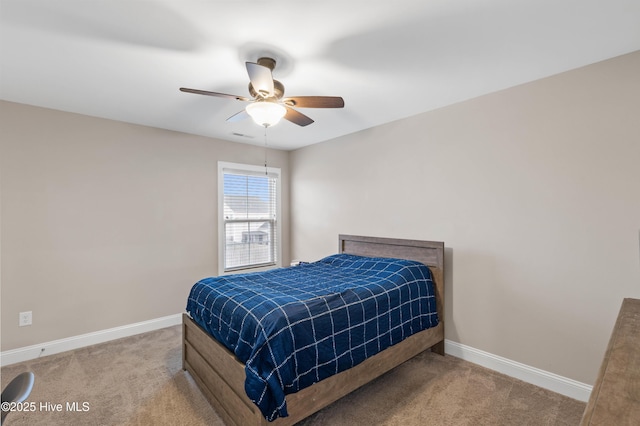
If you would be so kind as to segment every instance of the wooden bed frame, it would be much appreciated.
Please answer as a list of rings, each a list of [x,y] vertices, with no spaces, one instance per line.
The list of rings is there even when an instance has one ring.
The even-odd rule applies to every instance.
[[[289,416],[269,422],[263,417],[259,409],[247,396],[244,389],[245,377],[244,365],[225,347],[210,336],[185,313],[183,317],[183,369],[189,372],[203,393],[226,424],[239,426],[258,425],[291,425],[305,418],[427,349],[444,355],[444,242],[435,242],[345,235],[339,235],[339,252],[367,256],[400,258],[419,261],[430,267],[436,287],[437,307],[440,321],[438,326],[420,332],[381,352],[350,369],[328,378],[286,397]]]

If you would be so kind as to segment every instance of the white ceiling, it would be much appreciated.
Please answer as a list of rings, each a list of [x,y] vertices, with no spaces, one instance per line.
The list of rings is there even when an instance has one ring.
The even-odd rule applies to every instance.
[[[237,124],[224,121],[247,105],[239,101],[182,93],[178,89],[184,87],[248,96],[248,78],[244,64],[268,53],[279,60],[273,75],[286,86],[285,96],[308,95],[343,96],[345,109],[299,109],[316,121],[304,128],[285,121],[267,130],[269,147],[293,149],[351,133],[640,49],[640,0],[251,0],[0,0],[0,99],[244,143],[264,144],[264,129],[247,120]]]

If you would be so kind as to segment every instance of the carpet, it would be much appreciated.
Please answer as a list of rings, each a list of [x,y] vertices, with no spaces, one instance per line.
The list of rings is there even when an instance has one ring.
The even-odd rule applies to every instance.
[[[178,425],[192,426],[223,424],[190,377],[181,367],[181,325],[7,366],[1,369],[2,388],[21,371],[32,370],[36,377],[33,390],[24,411],[9,413],[4,426],[73,425]],[[499,425],[510,426],[533,425],[578,425],[586,404],[506,376],[454,357],[425,352],[299,423],[300,426],[371,425],[397,426],[428,425]]]

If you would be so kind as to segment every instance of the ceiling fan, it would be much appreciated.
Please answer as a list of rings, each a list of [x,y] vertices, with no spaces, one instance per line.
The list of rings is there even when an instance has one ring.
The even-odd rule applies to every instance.
[[[274,59],[267,57],[260,57],[256,63],[246,61],[246,66],[250,81],[248,88],[252,98],[202,90],[181,87],[180,91],[190,93],[227,98],[250,103],[245,109],[228,118],[227,121],[236,122],[251,117],[259,125],[267,127],[277,124],[281,118],[285,119],[300,126],[306,126],[314,122],[311,118],[299,112],[293,108],[344,108],[344,101],[342,97],[322,96],[300,96],[283,98],[284,92],[284,85],[277,80],[273,79],[272,72],[276,64]]]

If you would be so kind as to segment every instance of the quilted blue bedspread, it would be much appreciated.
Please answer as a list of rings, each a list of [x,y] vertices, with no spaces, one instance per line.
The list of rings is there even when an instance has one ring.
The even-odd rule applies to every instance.
[[[194,320],[245,363],[246,378],[245,389],[248,396],[259,408],[267,420],[287,416],[285,396],[356,365],[375,354],[415,333],[438,324],[434,287],[430,270],[419,262],[396,259],[362,257],[338,253],[313,263],[303,263],[298,266],[261,272],[206,278],[192,286],[186,309]]]

